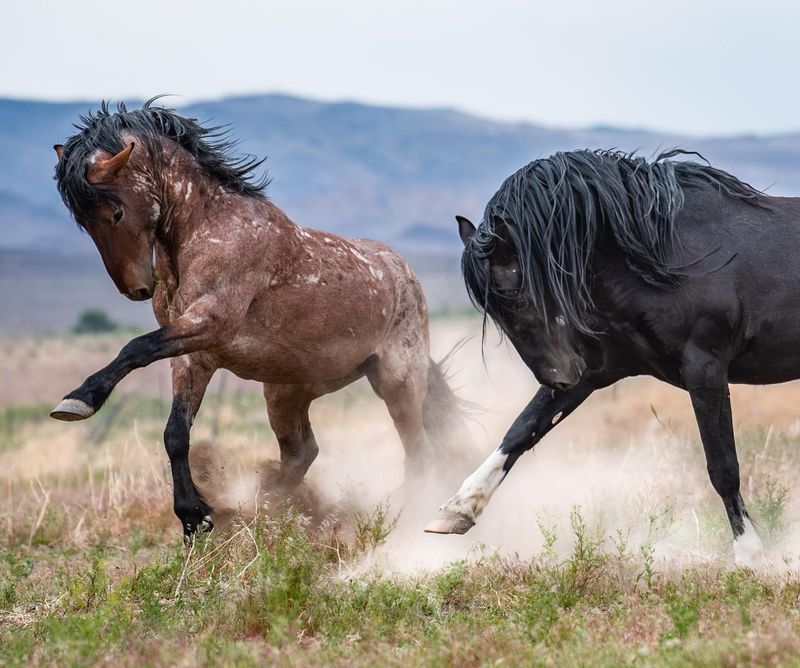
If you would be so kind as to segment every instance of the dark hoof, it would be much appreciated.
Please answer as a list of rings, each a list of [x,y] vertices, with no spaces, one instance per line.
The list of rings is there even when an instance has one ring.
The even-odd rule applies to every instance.
[[[89,418],[95,413],[94,409],[82,400],[66,398],[60,402],[60,404],[49,414],[52,418],[64,421],[77,421]]]
[[[214,528],[214,521],[211,517],[211,509],[204,504],[200,508],[196,508],[184,515],[180,525],[183,526],[183,539],[187,546],[190,545],[195,534],[200,533],[207,533]]]
[[[474,521],[470,518],[463,514],[443,512],[439,517],[429,523],[424,530],[427,533],[444,534],[464,534],[474,525]]]
[[[198,522],[187,521],[183,523],[184,531],[184,541],[188,548],[196,533],[208,533],[212,531],[214,527],[213,521],[210,515],[206,515]]]

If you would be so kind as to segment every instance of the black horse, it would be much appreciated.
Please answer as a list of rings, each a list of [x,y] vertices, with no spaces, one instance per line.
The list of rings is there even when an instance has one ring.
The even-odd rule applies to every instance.
[[[462,269],[472,301],[498,324],[542,386],[505,435],[502,444],[464,483],[425,530],[437,533],[465,533],[517,459],[595,391],[626,377],[647,374],[689,391],[700,432],[711,482],[723,500],[734,535],[736,563],[751,565],[761,562],[761,544],[742,500],[728,388],[729,383],[769,384],[800,378],[800,287],[797,276],[800,253],[800,198],[769,197],[721,170],[684,159],[669,160],[686,153],[674,150],[651,161],[612,151],[574,151],[534,161],[508,178],[489,202],[478,229],[465,218],[457,217],[464,246]]]

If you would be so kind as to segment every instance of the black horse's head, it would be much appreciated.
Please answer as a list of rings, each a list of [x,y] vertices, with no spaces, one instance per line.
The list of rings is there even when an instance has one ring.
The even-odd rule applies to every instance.
[[[466,218],[457,215],[460,234],[465,246],[462,266],[469,293],[473,299],[509,338],[522,358],[541,384],[560,390],[568,389],[578,383],[587,365],[578,350],[577,333],[552,298],[537,299],[526,284],[523,264],[515,250],[509,228],[499,216],[477,228]]]
[[[579,150],[535,160],[508,177],[487,204],[481,224],[477,228],[465,218],[457,217],[464,246],[462,268],[470,298],[506,333],[541,383],[561,390],[576,384],[587,367],[581,347],[599,334],[593,292],[595,256],[610,247],[623,255],[630,270],[651,285],[672,286],[681,275],[680,266],[688,266],[675,239],[675,220],[684,203],[684,187],[712,186],[732,196],[758,205],[760,193],[729,174],[695,162],[669,160],[688,154],[680,150],[667,151],[651,161],[622,152]]]

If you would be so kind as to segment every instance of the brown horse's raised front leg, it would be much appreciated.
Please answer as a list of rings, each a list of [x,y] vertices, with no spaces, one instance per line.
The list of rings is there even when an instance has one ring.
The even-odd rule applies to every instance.
[[[53,418],[66,421],[82,420],[92,416],[105,402],[116,385],[133,370],[150,364],[155,361],[181,354],[183,352],[180,340],[169,337],[168,332],[169,327],[163,327],[157,330],[136,338],[124,346],[118,356],[108,365],[101,370],[89,376],[79,388],[69,393],[50,414]]]
[[[197,529],[212,529],[211,509],[196,489],[191,476],[188,459],[190,440],[189,435],[192,422],[198,410],[207,387],[216,368],[203,365],[200,361],[188,356],[172,359],[173,402],[169,418],[164,432],[164,443],[170,462],[173,481],[174,511],[180,521],[186,538],[190,537]]]
[[[233,305],[225,300],[208,295],[198,300],[192,308],[168,325],[132,340],[125,345],[115,360],[98,372],[88,377],[80,387],[67,395],[51,413],[51,417],[61,420],[70,421],[82,420],[92,416],[105,402],[116,385],[132,371],[159,360],[199,351],[222,345],[236,332],[247,307],[247,303],[240,301]]]

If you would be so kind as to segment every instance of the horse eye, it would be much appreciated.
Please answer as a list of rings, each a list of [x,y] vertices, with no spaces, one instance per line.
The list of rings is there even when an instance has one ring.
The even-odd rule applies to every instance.
[[[122,209],[118,209],[113,215],[113,223],[116,224],[120,223],[123,220],[124,216],[124,212]]]

